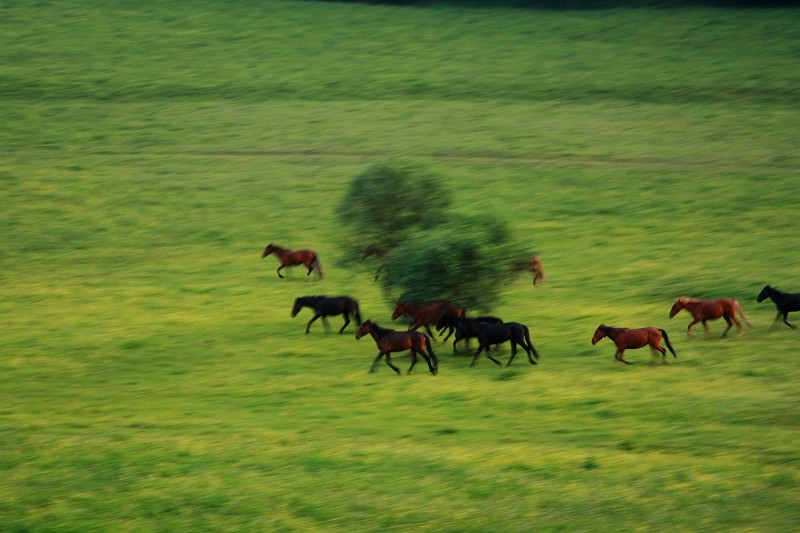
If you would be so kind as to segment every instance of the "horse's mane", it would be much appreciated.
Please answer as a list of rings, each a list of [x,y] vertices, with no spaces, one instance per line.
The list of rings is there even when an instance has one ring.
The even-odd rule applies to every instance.
[[[699,299],[685,296],[681,296],[676,300],[682,303],[696,302],[700,301]]]
[[[396,331],[391,329],[382,327],[377,324],[376,322],[372,321],[370,321],[373,328],[379,333],[390,333]]]

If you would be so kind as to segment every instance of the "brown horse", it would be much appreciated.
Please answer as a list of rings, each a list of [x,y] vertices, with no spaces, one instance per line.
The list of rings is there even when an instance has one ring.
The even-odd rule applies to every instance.
[[[430,339],[425,335],[416,331],[397,331],[381,327],[369,320],[365,320],[355,335],[357,340],[369,333],[376,342],[379,352],[370,369],[370,373],[374,372],[375,366],[382,356],[386,355],[386,362],[397,374],[401,374],[400,370],[391,363],[391,352],[411,350],[412,362],[406,373],[411,372],[417,361],[417,354],[421,355],[428,364],[431,374],[436,375],[438,371],[438,361],[432,349]]]
[[[388,250],[370,243],[364,251],[361,258],[362,261],[373,256],[379,260],[380,264],[375,273],[374,280],[377,281],[381,272],[386,266],[388,262]]]
[[[413,302],[405,301],[398,303],[392,315],[392,321],[403,315],[410,317],[412,322],[408,330],[416,330],[421,327],[425,328],[431,338],[435,338],[430,328],[431,324],[437,325],[444,318],[452,319],[448,323],[456,324],[460,318],[464,317],[464,310],[457,304],[453,302],[444,300],[439,300],[431,302],[419,304]],[[452,333],[452,329],[448,335]]]
[[[277,255],[281,263],[277,270],[278,276],[284,278],[280,271],[287,266],[304,265],[308,270],[305,278],[306,282],[315,267],[320,280],[323,276],[322,268],[316,253],[312,250],[305,249],[301,250],[289,250],[270,243],[267,245],[262,254],[262,259],[273,253]]]
[[[740,335],[744,333],[741,323],[737,319],[736,315],[737,311],[748,326],[752,327],[739,302],[736,300],[724,298],[711,301],[692,298],[682,296],[677,299],[670,310],[669,317],[672,318],[684,308],[691,313],[693,318],[687,329],[687,335],[691,336],[691,327],[701,321],[707,335],[711,334],[707,321],[722,318],[727,322],[727,326],[722,335],[723,339],[735,322]]]
[[[528,270],[533,273],[533,285],[537,285],[537,281],[541,283],[545,281],[547,277],[543,269],[541,258],[538,256],[533,256],[530,261],[528,266]]]
[[[633,364],[623,359],[623,352],[627,349],[637,349],[649,345],[654,354],[656,350],[661,353],[662,364],[666,364],[666,350],[660,346],[662,336],[667,347],[674,357],[678,357],[669,340],[666,331],[660,328],[650,327],[634,329],[613,327],[600,324],[594,334],[591,342],[594,345],[604,337],[610,338],[615,344],[617,348],[615,356],[616,360],[626,364]]]

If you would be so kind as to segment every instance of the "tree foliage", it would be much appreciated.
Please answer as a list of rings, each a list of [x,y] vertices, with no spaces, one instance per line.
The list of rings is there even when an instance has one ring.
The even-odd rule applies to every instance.
[[[352,181],[339,209],[340,220],[348,229],[347,247],[352,258],[360,257],[366,247],[372,245],[388,252],[382,259],[384,266],[378,280],[391,300],[408,299],[422,301],[440,299],[456,300],[467,308],[489,310],[498,302],[503,285],[511,280],[526,252],[515,246],[507,222],[493,215],[465,215],[451,212],[452,195],[439,178],[419,166],[404,164],[382,164],[371,167]]]
[[[420,166],[409,162],[393,162],[373,165],[354,179],[351,183],[339,211],[340,221],[353,230],[357,246],[371,244],[386,249],[394,248],[414,230],[427,230],[443,222],[452,199],[450,192],[442,184],[440,179]]]

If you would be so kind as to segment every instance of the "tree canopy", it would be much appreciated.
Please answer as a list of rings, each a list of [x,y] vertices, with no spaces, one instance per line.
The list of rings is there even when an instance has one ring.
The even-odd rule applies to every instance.
[[[340,220],[347,228],[347,248],[352,258],[360,257],[369,245],[386,253],[378,259],[384,263],[378,280],[391,298],[423,301],[440,299],[455,300],[465,307],[486,310],[491,309],[499,299],[503,285],[511,280],[520,267],[520,261],[530,254],[514,244],[508,224],[500,217],[492,215],[466,215],[450,211],[453,195],[445,186],[442,179],[420,166],[406,163],[385,163],[372,166],[353,179],[339,209]]]

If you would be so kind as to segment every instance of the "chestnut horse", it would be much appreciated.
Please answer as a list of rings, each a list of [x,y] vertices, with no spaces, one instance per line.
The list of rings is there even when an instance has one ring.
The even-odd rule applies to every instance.
[[[752,327],[740,304],[737,300],[725,298],[714,300],[703,300],[682,296],[677,299],[670,310],[669,317],[672,318],[684,308],[691,313],[693,318],[687,329],[687,336],[691,335],[691,327],[701,321],[707,335],[711,334],[707,321],[722,318],[727,322],[727,326],[722,335],[724,339],[735,322],[740,335],[744,333],[741,323],[737,319],[736,315],[737,311],[748,326]]]
[[[543,282],[548,278],[544,272],[540,256],[533,256],[530,261],[528,266],[528,270],[533,273],[533,284],[534,286],[538,283],[536,281]]]
[[[415,330],[424,326],[430,337],[435,338],[429,326],[432,324],[436,325],[444,318],[452,319],[447,324],[455,324],[464,314],[464,310],[457,304],[453,302],[444,300],[440,300],[421,304],[406,301],[398,303],[391,317],[393,321],[402,315],[404,315],[411,318],[412,322],[408,330]],[[454,328],[447,327],[451,330],[448,336],[452,333]]]
[[[784,293],[768,285],[766,285],[757,297],[757,302],[761,302],[767,298],[771,298],[777,309],[777,313],[774,323],[783,315],[783,322],[788,326],[792,328],[798,327],[788,322],[788,313],[800,311],[800,293]]]
[[[660,328],[650,327],[634,329],[613,327],[600,324],[594,334],[591,341],[593,345],[605,337],[610,338],[615,344],[617,348],[615,356],[616,360],[626,364],[633,364],[623,358],[623,352],[627,349],[637,349],[649,345],[654,354],[655,350],[662,354],[662,363],[666,364],[666,350],[660,346],[662,336],[667,347],[674,357],[678,357],[669,341],[666,331]]]
[[[438,371],[438,361],[432,349],[430,339],[425,335],[416,331],[397,331],[381,327],[369,320],[365,320],[354,336],[357,340],[369,333],[376,342],[379,352],[370,369],[370,373],[374,372],[375,366],[382,356],[386,355],[386,362],[397,374],[401,374],[400,370],[391,363],[391,352],[411,350],[412,362],[406,373],[411,372],[417,361],[417,354],[421,355],[428,364],[431,374],[436,375]]]
[[[280,271],[287,266],[304,265],[308,270],[305,278],[306,282],[315,267],[320,280],[323,276],[322,268],[316,253],[312,250],[305,249],[303,250],[289,250],[270,243],[267,245],[262,254],[262,259],[273,253],[277,255],[281,263],[277,270],[278,276],[284,278]]]

